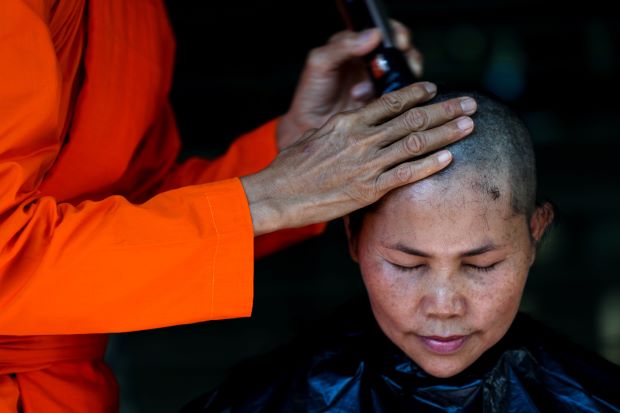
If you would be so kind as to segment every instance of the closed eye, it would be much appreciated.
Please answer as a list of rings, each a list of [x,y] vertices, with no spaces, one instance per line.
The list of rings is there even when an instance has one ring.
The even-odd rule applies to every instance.
[[[410,272],[423,269],[425,266],[425,264],[421,264],[413,266],[404,266],[391,262],[389,263],[397,269],[397,270],[405,272]]]
[[[499,262],[497,262],[487,266],[479,266],[471,264],[463,264],[468,268],[478,272],[487,272],[491,271],[496,267]]]

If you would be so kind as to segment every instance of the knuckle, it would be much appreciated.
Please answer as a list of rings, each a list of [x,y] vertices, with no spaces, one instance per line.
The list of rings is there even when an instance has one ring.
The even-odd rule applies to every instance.
[[[410,181],[413,175],[413,172],[410,166],[406,164],[402,164],[395,168],[394,174],[395,182],[397,185],[406,183]]]
[[[405,150],[408,154],[413,155],[419,155],[424,152],[424,150],[427,144],[425,135],[420,134],[410,134],[404,141]]]
[[[366,185],[360,184],[350,190],[348,195],[357,203],[364,206],[373,203],[375,200],[374,196],[375,190],[370,188]]]
[[[404,118],[405,125],[411,130],[422,130],[427,128],[429,123],[429,119],[427,114],[424,110],[415,108],[407,112]]]
[[[442,108],[444,112],[448,117],[452,118],[456,117],[459,113],[459,111],[460,107],[458,102],[454,100],[450,100],[452,101],[448,101],[442,102]]]
[[[338,135],[343,142],[348,145],[354,145],[358,143],[362,140],[362,136],[359,130],[354,127],[357,122],[357,115],[353,112],[342,112],[334,115],[329,119],[325,125],[327,132],[333,132]]]
[[[340,112],[340,113],[335,114],[329,119],[328,124],[331,129],[340,130],[342,131],[350,129],[354,123],[354,119],[355,115],[351,113]]]
[[[360,199],[363,205],[368,205],[376,201],[377,197],[375,196],[376,192],[376,188],[372,187],[365,186],[361,191],[360,195]]]
[[[387,112],[394,115],[400,114],[404,108],[404,104],[403,100],[399,99],[395,94],[388,94],[381,97],[380,100],[381,103]]]
[[[389,191],[391,185],[390,185],[386,176],[388,174],[384,173],[378,176],[377,176],[373,183],[372,187],[375,193],[381,195]]]

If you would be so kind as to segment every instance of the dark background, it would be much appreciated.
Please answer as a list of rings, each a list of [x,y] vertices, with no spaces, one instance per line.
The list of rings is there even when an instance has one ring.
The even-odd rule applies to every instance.
[[[522,115],[532,132],[537,151],[541,193],[559,207],[559,220],[545,243],[529,278],[522,308],[579,343],[620,363],[620,228],[618,166],[619,133],[618,125],[619,17],[597,1],[570,6],[545,2],[436,1],[384,0],[389,13],[411,27],[415,45],[425,54],[425,78],[446,86],[487,90],[505,100]],[[335,4],[332,0],[195,2],[166,1],[178,44],[176,72],[171,96],[187,153],[212,157],[222,153],[235,137],[286,111],[307,52],[325,42],[331,34],[343,28]],[[113,336],[107,357],[121,382],[122,412],[172,412],[220,381],[234,363],[278,346],[303,331],[309,324],[328,317],[365,292],[356,268],[348,258],[341,222],[333,221],[321,238],[312,239],[257,262],[253,318],[213,322]]]

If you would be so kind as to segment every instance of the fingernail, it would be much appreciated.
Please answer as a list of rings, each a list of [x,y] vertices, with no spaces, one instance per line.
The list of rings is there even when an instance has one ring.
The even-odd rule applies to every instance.
[[[351,93],[352,97],[356,99],[358,99],[372,94],[373,90],[373,86],[371,82],[369,81],[365,81],[357,84],[352,88]]]
[[[471,118],[465,117],[461,118],[457,121],[457,127],[462,130],[464,131],[473,128],[473,122]]]
[[[428,82],[424,82],[424,87],[429,94],[433,94],[436,93],[437,89],[436,85],[432,83]]]
[[[460,105],[464,113],[469,114],[473,113],[476,109],[477,105],[474,99],[470,98],[465,98],[460,101]]]
[[[356,38],[355,43],[359,46],[366,44],[373,36],[376,29],[367,29],[359,33],[358,37]]]
[[[438,152],[437,157],[437,158],[440,163],[445,163],[451,160],[452,156],[450,152],[446,150],[445,150]]]

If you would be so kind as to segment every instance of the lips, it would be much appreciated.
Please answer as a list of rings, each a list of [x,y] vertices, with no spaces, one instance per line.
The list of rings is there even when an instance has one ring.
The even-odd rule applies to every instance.
[[[454,353],[461,349],[469,337],[470,336],[450,336],[446,337],[440,336],[419,336],[420,340],[428,350],[435,353],[444,355]]]

